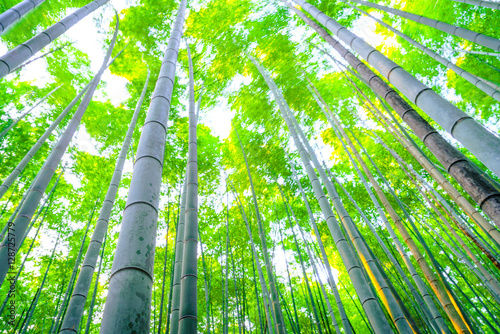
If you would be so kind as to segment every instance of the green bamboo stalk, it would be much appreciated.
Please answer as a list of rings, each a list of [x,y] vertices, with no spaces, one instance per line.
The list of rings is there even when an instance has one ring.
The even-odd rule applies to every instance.
[[[238,205],[244,221],[249,238],[252,251],[252,258],[257,268],[263,301],[267,324],[267,326],[263,326],[261,320],[261,332],[265,332],[264,328],[268,328],[269,333],[273,333],[273,328],[271,320],[271,314],[268,303],[265,301],[268,297],[268,292],[267,287],[262,269],[255,244],[253,238],[249,223],[242,203],[231,180],[227,178],[226,179],[234,193]],[[259,305],[259,301],[257,304]]]
[[[82,318],[88,293],[91,285],[92,279],[102,243],[107,232],[109,221],[116,197],[122,175],[127,153],[129,149],[136,124],[147,89],[149,80],[149,71],[141,94],[134,111],[118,157],[116,161],[115,168],[102,206],[99,215],[90,243],[85,256],[83,265],[76,282],[74,291],[69,302],[68,310],[62,324],[60,333],[70,334],[76,332]]]
[[[169,222],[170,206],[168,200],[168,196],[167,199],[167,217],[166,219],[167,229],[165,238],[166,242],[164,258],[163,265],[162,289],[161,296],[160,309],[158,325],[158,329],[157,334],[161,334],[163,310],[165,286],[166,270],[168,251],[168,246],[169,226]]]
[[[362,95],[365,100],[369,103],[370,107],[367,108],[387,131],[393,135],[396,140],[402,144],[405,148],[433,178],[467,214],[478,226],[485,229],[488,235],[498,242],[500,242],[500,232],[482,216],[466,198],[460,194],[456,188],[452,186],[450,182],[439,172],[437,168],[406,132],[404,128],[397,121],[385,104],[381,101],[383,106],[399,127],[400,131],[391,123],[356,84],[349,77],[345,75],[346,79],[353,85],[358,95]]]
[[[403,311],[388,285],[386,283],[380,271],[370,253],[370,249],[361,241],[362,237],[358,232],[352,219],[345,208],[335,187],[328,178],[323,168],[319,162],[314,151],[310,145],[294,115],[290,112],[289,116],[293,123],[312,161],[314,166],[319,173],[322,181],[325,186],[344,227],[349,235],[352,243],[363,261],[364,267],[376,288],[390,316],[399,332],[406,333],[419,332],[415,325],[411,320],[406,318]],[[410,324],[415,326],[411,328]]]
[[[178,47],[182,34],[187,0],[181,0],[165,54],[155,87],[137,151],[137,156],[121,225],[121,229],[115,252],[108,291],[101,324],[100,333],[104,334],[129,332],[134,331],[138,334],[149,333],[151,300],[153,277],[156,230],[166,139],[167,124],[171,98],[174,85],[176,65],[178,54]],[[171,322],[177,326],[177,322]]]
[[[189,44],[186,43],[189,63],[189,131],[188,156],[186,182],[187,183],[184,240],[181,282],[181,286],[179,322],[179,332],[184,334],[197,333],[197,261],[198,229],[198,181],[197,136],[196,132],[197,126],[197,119],[195,111],[194,84],[193,67],[190,53]]]
[[[250,58],[267,82],[269,87],[273,94],[297,148],[307,172],[314,190],[315,195],[321,207],[324,216],[344,264],[356,288],[356,291],[366,313],[376,333],[391,333],[392,331],[379,303],[371,291],[365,278],[354,250],[349,245],[343,234],[323,191],[320,186],[319,182],[313,169],[310,165],[306,156],[305,150],[299,140],[293,125],[283,105],[281,95],[280,96],[265,71],[257,62],[254,58]]]
[[[314,300],[312,291],[310,285],[309,278],[308,278],[302,255],[292,223],[289,212],[287,203],[284,196],[283,191],[280,184],[276,182],[278,186],[283,204],[287,215],[287,220],[293,236],[295,246],[298,254],[304,280],[309,298],[310,298],[311,306],[317,329],[318,333],[321,334],[323,333],[323,329],[321,327],[321,323],[318,314],[318,310],[316,304]]]
[[[395,222],[398,229],[405,239],[410,249],[416,258],[431,286],[435,291],[438,298],[456,330],[460,333],[468,333],[472,332],[471,325],[461,307],[444,277],[442,272],[438,269],[437,263],[431,251],[415,225],[413,220],[392,188],[392,187],[382,174],[373,160],[357,139],[355,135],[351,133],[362,149],[390,192],[402,210],[420,243],[428,255],[433,265],[436,269],[437,277],[432,271],[430,267],[425,260],[411,237],[402,223]],[[389,207],[390,205],[384,205],[395,221],[398,219],[402,222],[398,216],[394,215],[395,211]],[[376,192],[381,196],[384,193]],[[363,167],[364,162],[359,161]],[[366,174],[372,173],[365,170]],[[387,200],[386,204],[390,203]]]
[[[99,282],[99,278],[101,273],[103,261],[104,259],[105,249],[107,237],[107,233],[106,232],[101,249],[99,264],[98,270],[97,273],[95,280],[93,292],[91,301],[88,312],[86,326],[85,330],[85,334],[89,334],[91,322],[93,317],[95,302],[97,294]]]
[[[346,333],[351,334],[352,330],[350,323],[348,319],[333,276],[330,264],[323,245],[322,239],[316,224],[316,221],[312,212],[307,198],[304,190],[299,180],[295,170],[289,159],[288,154],[284,151],[288,163],[292,172],[292,177],[294,181],[298,186],[301,194],[302,199],[306,207],[311,225],[315,234],[318,245],[321,251],[321,257],[325,266],[327,274],[327,280],[333,292],[340,318]],[[337,334],[340,334],[340,330],[337,325],[336,330]]]
[[[68,126],[51,152],[44,165],[38,174],[30,192],[27,196],[25,202],[19,211],[19,214],[15,220],[12,227],[14,238],[18,243],[24,234],[46,188],[55,172],[56,167],[60,162],[88,106],[104,71],[107,67],[107,64],[114,46],[118,32],[118,26],[119,22],[118,17],[116,13],[116,25],[114,35],[101,66],[86,93]],[[4,281],[7,271],[9,254],[16,254],[18,249],[17,244],[11,247],[4,241],[0,246],[0,285]]]
[[[269,283],[270,286],[273,315],[277,329],[277,334],[286,334],[286,329],[284,323],[283,316],[277,292],[275,279],[273,274],[272,263],[270,262],[267,245],[266,236],[259,211],[257,199],[246,154],[244,150],[243,145],[239,136],[237,129],[233,126],[239,142],[242,153],[244,158],[251,189],[256,216],[264,259]]]
[[[74,264],[71,276],[60,308],[59,309],[58,314],[56,318],[54,328],[53,327],[54,332],[50,332],[49,334],[60,332],[59,331],[63,323],[61,322],[64,318],[69,302],[70,302],[71,294],[74,288],[74,284],[77,277],[77,273],[79,268],[81,259],[83,252],[87,236],[94,214],[96,208],[98,203],[98,198],[91,210],[84,234],[77,257]]]
[[[290,321],[294,333],[300,333],[300,325],[297,310],[292,282],[287,258],[286,257],[284,242],[282,233],[281,228],[278,228],[278,230],[283,251],[288,279],[289,287],[292,301],[292,305],[294,310],[295,324],[294,323],[292,317],[290,317]],[[296,327],[297,331],[294,331]],[[277,211],[275,209],[276,213],[277,215]],[[278,220],[279,222],[279,217]],[[286,302],[285,305],[286,307]]]
[[[25,334],[27,331],[34,312],[38,303],[41,293],[45,284],[46,279],[52,263],[54,256],[56,250],[59,242],[60,234],[59,234],[56,240],[49,262],[45,271],[45,273],[34,299],[33,305],[28,314],[27,317],[25,324],[22,328],[21,334]]]
[[[185,220],[185,213],[184,215],[187,200],[186,195],[187,183],[185,178],[183,185],[183,188],[181,198],[181,202],[179,214],[178,225],[176,233],[175,261],[173,275],[172,298],[172,307],[170,319],[171,326],[170,329],[170,334],[178,334],[179,324],[180,289],[180,283],[181,275],[184,238]]]

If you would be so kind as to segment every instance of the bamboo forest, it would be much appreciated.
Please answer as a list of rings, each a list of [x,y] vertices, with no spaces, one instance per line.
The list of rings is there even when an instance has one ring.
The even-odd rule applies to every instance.
[[[391,334],[500,334],[500,0],[0,0],[0,333],[205,334]]]

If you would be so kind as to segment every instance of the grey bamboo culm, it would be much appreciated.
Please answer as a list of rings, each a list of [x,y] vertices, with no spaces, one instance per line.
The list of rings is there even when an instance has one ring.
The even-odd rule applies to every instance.
[[[118,19],[114,35],[101,66],[74,115],[58,142],[49,155],[44,165],[38,173],[36,178],[30,191],[14,222],[13,227],[14,240],[18,241],[22,238],[46,188],[55,172],[55,171],[68,147],[71,140],[79,125],[96,89],[102,75],[106,68],[114,46],[118,32]],[[8,253],[17,253],[18,247],[8,247],[8,243],[4,242],[0,245],[0,286],[4,280],[7,273],[8,265]]]
[[[136,106],[120,152],[116,162],[115,168],[108,189],[89,245],[72,295],[61,328],[60,333],[76,333],[81,321],[85,309],[85,305],[102,244],[107,232],[109,220],[121,179],[124,165],[136,124],[147,89],[149,80],[149,71],[141,94]]]
[[[11,8],[0,14],[0,36],[14,23],[43,2],[46,0],[24,0],[17,4]]]
[[[316,19],[341,40],[347,44],[394,85],[404,95],[421,109],[439,125],[461,143],[496,175],[500,177],[500,138],[477,122],[471,117],[432,90],[402,68],[333,19],[303,0],[295,0],[302,8]],[[436,136],[432,134],[437,130],[425,129],[430,131],[426,137],[420,137],[428,142],[432,142]],[[409,115],[402,115],[406,122],[411,121],[410,117],[415,111],[408,106]],[[393,90],[392,94],[384,95],[385,99],[394,99],[397,94]],[[449,162],[464,160],[463,154]],[[444,168],[453,167],[447,161]],[[356,70],[363,70],[358,66]]]
[[[174,87],[176,67],[180,41],[184,25],[187,0],[181,0],[166,49],[139,142],[130,186],[121,224],[121,229],[116,248],[109,282],[108,295],[105,305],[100,330],[102,334],[135,332],[138,334],[149,333],[150,329],[151,295],[152,291],[154,258],[156,239],[156,233],[165,149],[169,114]],[[131,301],[131,296],[142,296],[135,298]]]
[[[80,8],[60,21],[24,43],[22,43],[4,55],[0,57],[0,78],[2,78],[26,61],[36,53],[60,36],[86,16],[108,2],[110,0],[95,0],[85,6]]]

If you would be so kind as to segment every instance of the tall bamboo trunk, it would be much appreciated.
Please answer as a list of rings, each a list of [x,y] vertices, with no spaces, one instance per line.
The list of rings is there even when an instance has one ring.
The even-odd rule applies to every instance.
[[[376,181],[351,141],[334,115],[330,114],[337,128],[355,156],[376,192],[383,205],[388,212],[405,242],[410,249],[426,278],[429,284],[438,298],[442,306],[458,333],[471,333],[470,329],[464,320],[458,307],[452,300],[445,288],[436,276],[418,248],[402,221],[388,200],[377,181]]]
[[[94,92],[106,67],[117,38],[119,21],[116,14],[116,25],[113,37],[102,64],[74,115],[58,142],[50,154],[42,168],[37,175],[36,179],[23,205],[20,209],[19,214],[15,220],[12,227],[15,242],[19,242],[24,234],[44,192],[64,154],[90,102]],[[7,254],[17,253],[18,247],[17,243],[14,247],[9,247],[8,243],[4,242],[0,245],[0,285],[4,281],[8,267],[9,255]]]
[[[462,3],[464,3],[480,7],[495,9],[500,9],[500,3],[496,2],[489,1],[475,0],[453,0],[451,1]]]
[[[373,103],[359,87],[347,75],[346,77],[354,86],[358,94],[362,95],[369,105],[365,105],[379,123],[403,146],[450,196],[478,226],[485,230],[493,240],[500,242],[500,232],[483,217],[458,191],[439,171],[436,167],[419,147],[409,139],[412,137],[407,138],[401,133]],[[430,188],[439,200],[439,202],[449,210],[457,221],[463,221],[451,207],[444,198],[431,187]],[[466,227],[465,222],[461,227],[462,231]],[[387,107],[387,112],[391,111]],[[472,236],[469,232],[468,236]],[[386,106],[382,103],[385,108]]]
[[[287,215],[287,219],[289,226],[292,231],[294,242],[302,271],[302,273],[306,286],[307,291],[310,299],[313,313],[315,320],[318,333],[322,334],[323,332],[318,314],[317,303],[314,299],[311,289],[309,279],[307,275],[306,269],[302,255],[293,226],[288,209],[288,204],[285,198],[281,185],[277,183],[280,193],[283,204]]]
[[[89,334],[90,328],[92,321],[94,310],[95,302],[97,294],[99,283],[99,278],[101,273],[102,267],[105,251],[106,242],[107,238],[107,233],[102,244],[100,256],[99,265],[96,277],[95,279],[94,288],[91,301],[88,312],[86,325],[85,330],[85,334]]]
[[[377,136],[378,141],[396,160],[409,179],[424,199],[429,206],[436,214],[446,227],[446,229],[450,232],[477,267],[492,286],[496,294],[500,296],[500,285],[497,280],[493,277],[491,275],[474,253],[467,245],[464,241],[453,228],[447,218],[442,214],[429,197],[423,190],[424,189],[430,191],[428,186],[420,175],[409,166],[395,151],[391,149],[384,143],[382,139]],[[422,180],[419,182],[416,180]]]
[[[33,303],[33,305],[28,314],[27,317],[25,324],[22,329],[21,334],[25,334],[27,331],[37,305],[46,280],[52,263],[54,258],[54,255],[58,245],[60,236],[59,234],[54,245],[50,259],[44,274],[44,276],[40,285]]]
[[[244,148],[235,126],[233,127],[237,135],[240,146],[245,162],[246,167],[251,189],[259,232],[265,263],[271,293],[272,307],[278,334],[285,334],[286,330],[278,294],[276,287],[276,283],[268,251],[266,237],[258,207],[257,199],[253,184],[249,166]]]
[[[252,251],[253,262],[257,268],[259,279],[261,286],[261,291],[263,299],[264,307],[266,316],[267,326],[269,334],[273,333],[270,310],[266,301],[269,294],[260,262],[258,254],[257,249],[254,242],[251,230],[242,202],[237,194],[233,184],[232,184],[231,180],[227,179],[236,197],[237,202],[248,234]],[[262,332],[265,326],[260,328]]]
[[[76,282],[74,290],[69,303],[67,312],[62,324],[60,332],[68,334],[76,332],[79,326],[84,312],[85,305],[99,255],[100,249],[107,231],[111,212],[114,204],[121,179],[123,168],[129,148],[145,94],[147,90],[149,78],[149,70],[142,92],[138,101],[121,148],[109,186],[88,248],[84,260],[83,265]]]
[[[461,77],[494,99],[500,102],[500,97],[499,86],[498,86],[467,71],[454,64],[429,48],[418,42],[399,30],[392,27],[391,25],[387,24],[381,20],[376,18],[365,11],[355,6],[347,4],[352,8],[367,16],[405,40],[412,45],[442,65],[453,71],[457,75]]]
[[[36,102],[35,105],[30,108],[25,112],[23,113],[14,121],[4,130],[0,133],[0,139],[2,139],[12,128],[16,126],[18,122],[24,118],[33,110],[39,105],[45,101],[55,92],[60,88],[63,86],[61,85],[60,85],[48,93],[41,99]]]
[[[167,228],[165,239],[166,241],[164,258],[163,263],[162,287],[161,297],[160,308],[158,326],[157,334],[161,334],[163,316],[164,304],[165,289],[166,273],[167,264],[168,250],[168,246],[169,226],[170,206],[171,205],[167,204],[167,216],[166,220]],[[167,197],[167,203],[169,203],[169,199]]]
[[[323,168],[320,164],[313,150],[293,114],[289,110],[289,116],[297,131],[315,168],[319,174],[323,184],[324,184],[344,227],[349,235],[352,243],[359,255],[364,266],[364,268],[380,295],[380,299],[382,300],[398,331],[402,333],[418,333],[419,329],[415,327],[410,327],[410,319],[406,318],[396,299],[380,271],[371,255],[368,247],[362,242],[362,238],[358,232],[352,219],[341,201],[337,191],[328,178]]]
[[[181,284],[181,290],[179,328],[179,333],[192,334],[197,334],[197,267],[198,263],[197,258],[198,232],[198,173],[197,150],[197,121],[194,91],[194,83],[193,68],[189,46],[187,43],[187,51],[189,62],[189,133],[188,156],[186,180],[187,185],[186,194],[185,224]]]
[[[82,19],[92,12],[99,8],[108,2],[110,0],[95,0],[71,14],[24,43],[22,43],[18,46],[4,55],[0,57],[0,78],[2,78],[14,70],[20,65],[46,46],[63,34],[70,28],[76,24]]]
[[[316,8],[301,0],[295,1],[307,10],[312,16],[317,17],[330,29],[337,34],[341,31],[340,37],[362,55],[386,77],[390,74],[391,78],[390,82],[399,87],[408,98],[420,107],[439,124],[465,146],[496,174],[500,176],[500,151],[497,149],[500,143],[500,139],[495,135],[479,125],[471,118],[435,93],[394,63]],[[403,99],[379,77],[351,53],[344,48],[321,28],[296,8],[290,5],[292,9],[324,38],[369,82],[371,87],[385,98],[424,143],[435,155],[448,171],[478,203],[486,213],[500,225],[500,194],[465,156],[449,143],[433,128]]]
[[[449,332],[439,312],[434,305],[432,298],[427,291],[425,284],[417,273],[407,254],[391,226],[370,187],[351,155],[342,138],[341,134],[339,134],[330,110],[327,104],[326,104],[317,90],[315,92],[322,103],[321,107],[325,107],[328,111],[322,108],[322,109],[332,128],[347,154],[357,174],[364,185],[379,214],[392,238],[412,277],[416,284],[418,289],[427,305],[432,316],[431,315],[430,322],[434,321],[438,327],[438,331],[442,333],[449,333]]]
[[[180,202],[178,224],[176,232],[176,243],[173,275],[172,298],[172,308],[170,318],[170,334],[177,334],[179,327],[179,317],[180,295],[180,288],[182,264],[185,223],[185,213],[184,215],[187,200],[186,195],[187,183],[185,177],[182,188],[182,193]]]
[[[100,332],[104,334],[136,331],[137,334],[149,333],[151,297],[153,281],[154,256],[159,199],[164,158],[167,123],[175,77],[175,72],[180,40],[184,23],[187,0],[182,0],[174,23],[151,102],[139,143],[126,207],[124,211],[120,234],[115,253],[109,285],[108,294],[103,315]],[[132,324],[129,319],[135,319]]]
[[[59,322],[64,319],[68,304],[70,300],[72,292],[74,288],[74,284],[77,277],[77,273],[79,268],[89,228],[93,219],[94,213],[97,206],[97,199],[95,204],[91,211],[88,222],[86,228],[84,236],[80,245],[80,248],[76,258],[70,278],[65,292],[64,297],[58,311],[57,317],[56,317],[53,329],[49,334],[56,333],[59,331],[62,326],[62,322]]]
[[[359,260],[354,250],[349,244],[345,238],[338,222],[335,217],[331,207],[327,200],[316,174],[309,162],[307,154],[298,136],[283,104],[283,98],[276,89],[272,81],[266,71],[254,58],[250,57],[252,61],[266,81],[273,95],[293,139],[314,190],[315,196],[320,205],[324,217],[345,266],[354,285],[359,298],[368,318],[376,333],[391,333],[392,330],[377,299],[373,294],[369,285],[360,266]]]
[[[350,1],[387,12],[407,19],[436,29],[442,31],[451,35],[456,36],[491,49],[496,51],[500,51],[500,40],[477,32],[440,21],[419,15],[407,12],[365,1],[357,0],[348,0]]]
[[[288,155],[284,152],[290,166],[292,173],[292,177],[294,181],[298,186],[301,194],[302,199],[306,207],[310,221],[312,227],[321,252],[321,256],[326,270],[327,276],[327,280],[333,292],[338,311],[344,328],[344,332],[351,334],[352,330],[349,320],[347,316],[334,279],[329,261],[322,241],[321,236],[317,227],[315,218],[310,207],[309,203],[304,190],[298,178],[295,170],[293,166],[290,162]],[[340,329],[336,326],[335,326],[337,334],[340,334]]]
[[[17,4],[11,8],[0,14],[0,36],[14,23],[43,2],[46,0],[24,0]]]
[[[12,184],[19,176],[27,165],[45,142],[54,130],[65,117],[78,101],[88,88],[89,84],[88,83],[85,87],[70,103],[61,113],[57,118],[47,129],[44,133],[27,153],[14,169],[7,177],[0,186],[0,198],[2,198]]]

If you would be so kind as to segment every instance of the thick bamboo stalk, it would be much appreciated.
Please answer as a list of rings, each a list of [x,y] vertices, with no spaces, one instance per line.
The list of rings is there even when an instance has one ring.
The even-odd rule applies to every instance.
[[[389,7],[380,5],[370,2],[358,0],[348,0],[350,1],[387,12],[433,28],[478,44],[497,51],[500,51],[500,41],[496,38],[488,36],[484,34],[440,21],[419,15],[403,11]]]
[[[46,0],[24,0],[11,8],[0,14],[0,36],[14,23],[36,7]]]
[[[386,77],[390,76],[390,82],[402,90],[403,94],[420,107],[439,124],[472,152],[495,174],[500,175],[500,138],[481,126],[468,116],[421,83],[397,65],[313,6],[302,0],[295,1],[324,24],[366,59]],[[423,142],[435,155],[448,171],[464,188],[492,219],[497,219],[500,226],[500,194],[481,174],[465,156],[450,144],[415,111],[409,104],[363,63],[343,47],[315,23],[294,7],[289,5],[295,11],[341,54],[353,67],[359,71],[362,75],[379,94],[384,97]]]
[[[450,223],[441,213],[429,197],[422,189],[429,191],[429,185],[425,183],[422,177],[415,171],[393,150],[389,148],[381,138],[377,136],[377,142],[381,144],[396,160],[402,169],[429,206],[436,214],[460,245],[465,251],[493,288],[496,294],[500,296],[500,285],[496,279],[492,276],[477,257],[453,228]],[[416,180],[421,180],[419,184]]]
[[[171,98],[175,79],[175,72],[180,40],[184,23],[187,0],[181,0],[157,81],[139,143],[130,187],[121,225],[121,230],[116,249],[109,283],[109,287],[100,330],[101,334],[121,333],[134,331],[138,334],[149,333],[151,298],[153,279],[154,256],[159,199],[164,158],[167,124]],[[135,319],[131,324],[130,319]]]
[[[129,148],[145,94],[147,90],[149,78],[149,70],[142,92],[136,106],[120,151],[110,183],[102,206],[99,215],[91,240],[84,259],[83,265],[76,282],[74,290],[69,303],[67,312],[62,324],[60,333],[70,334],[71,333],[77,333],[84,311],[85,305],[99,255],[100,250],[107,231],[112,209],[114,204],[121,179],[123,168]]]
[[[353,248],[349,244],[345,238],[338,222],[335,217],[321,186],[315,172],[310,164],[307,154],[294,128],[294,126],[283,104],[283,99],[273,84],[268,74],[254,58],[250,57],[252,61],[266,81],[271,91],[278,106],[301,157],[302,161],[314,190],[315,196],[320,205],[324,217],[345,266],[354,285],[359,298],[367,316],[376,333],[391,333],[392,330],[388,322],[378,301],[372,292],[362,270],[358,259]]]
[[[491,1],[470,0],[469,0],[453,0],[451,1],[468,4],[480,7],[495,9],[500,9],[500,3]]]
[[[2,78],[14,70],[20,65],[26,61],[36,53],[42,49],[64,33],[82,19],[92,12],[109,2],[109,0],[96,0],[83,7],[82,7],[34,37],[18,46],[4,55],[0,57],[0,78]]]
[[[465,70],[454,64],[429,48],[418,42],[402,32],[381,20],[376,18],[365,11],[355,6],[347,4],[352,8],[367,16],[405,40],[412,45],[427,55],[452,71],[494,99],[500,102],[500,96],[499,87]]]
[[[189,129],[188,156],[186,181],[187,185],[186,194],[185,224],[181,284],[181,292],[179,322],[179,333],[188,334],[197,334],[197,261],[198,229],[198,177],[197,142],[197,121],[195,100],[194,93],[194,84],[193,67],[188,43],[187,50],[189,65]]]
[[[370,105],[367,108],[387,131],[391,133],[420,164],[432,177],[468,215],[473,221],[487,232],[495,241],[500,242],[500,232],[491,224],[475,209],[473,205],[469,203],[465,197],[460,194],[456,188],[452,186],[450,182],[445,178],[431,161],[427,158],[419,147],[408,139],[401,133],[373,103],[359,87],[347,76],[346,77],[354,86],[357,92],[361,94]],[[444,199],[442,203],[447,203]],[[486,179],[484,182],[488,182]],[[386,106],[382,103],[385,108]]]
[[[101,66],[69,124],[52,151],[37,176],[23,206],[20,208],[19,213],[12,226],[14,239],[18,243],[24,234],[46,188],[55,172],[56,167],[58,166],[74,134],[75,133],[96,89],[102,75],[107,66],[109,60],[115,43],[118,32],[118,14],[117,16],[114,34]],[[9,258],[8,253],[12,253],[16,254],[18,249],[18,244],[11,248],[7,243],[3,242],[0,246],[0,285],[4,281],[7,271]]]
[[[52,90],[41,99],[36,102],[35,105],[30,108],[25,112],[22,114],[14,121],[4,130],[0,133],[0,139],[1,139],[21,120],[25,117],[33,110],[39,105],[49,98],[52,94],[62,87],[62,85],[60,85]]]

